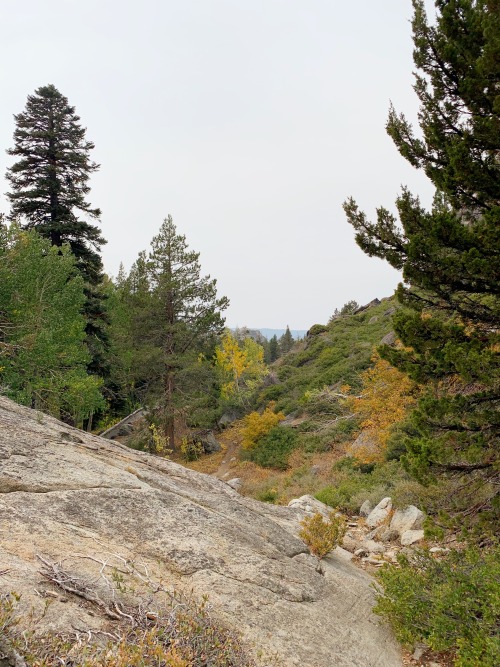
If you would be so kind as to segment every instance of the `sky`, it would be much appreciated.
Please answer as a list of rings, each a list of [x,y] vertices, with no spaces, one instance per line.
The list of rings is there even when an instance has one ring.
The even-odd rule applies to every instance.
[[[401,276],[380,259],[366,257],[355,244],[353,231],[343,213],[342,202],[351,195],[370,216],[379,205],[395,211],[394,201],[404,184],[428,206],[433,196],[430,182],[401,157],[384,129],[390,103],[416,123],[419,102],[412,89],[411,1],[399,0],[119,0],[0,0],[0,59],[0,211],[7,212],[5,170],[13,161],[3,150],[13,145],[14,114],[23,111],[28,95],[40,86],[53,83],[75,108],[95,147],[91,157],[102,166],[91,178],[89,201],[102,209],[101,230],[108,242],[102,251],[106,273],[116,275],[121,261],[128,270],[140,251],[147,248],[168,213],[193,250],[199,252],[203,272],[217,279],[219,294],[228,296],[231,304],[225,315],[228,326],[306,329],[316,323],[326,323],[334,310],[353,298],[361,304],[392,294]]]

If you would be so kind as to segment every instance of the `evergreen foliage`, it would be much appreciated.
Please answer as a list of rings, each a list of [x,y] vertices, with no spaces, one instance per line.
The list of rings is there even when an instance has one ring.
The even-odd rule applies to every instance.
[[[90,190],[88,183],[90,176],[100,167],[89,158],[94,144],[86,139],[86,129],[81,126],[79,117],[66,98],[52,84],[38,88],[28,99],[25,110],[15,116],[14,147],[8,150],[8,154],[18,159],[8,170],[6,176],[12,189],[7,195],[11,203],[11,218],[18,221],[24,229],[34,229],[56,247],[68,244],[76,259],[76,266],[85,281],[86,300],[85,305],[87,342],[91,355],[89,368],[92,372],[104,374],[106,370],[105,354],[107,345],[106,314],[103,295],[99,287],[103,277],[99,248],[105,243],[98,227],[91,224],[86,219],[98,220],[101,213],[98,208],[93,208],[86,198]]]
[[[336,308],[334,312],[330,318],[329,323],[342,316],[354,314],[360,307],[358,303],[354,300],[350,300],[344,304],[340,309]]]
[[[399,639],[408,646],[422,641],[433,649],[454,651],[456,667],[497,667],[500,654],[500,640],[498,632],[498,619],[500,615],[500,595],[498,583],[500,579],[500,555],[498,547],[480,550],[476,547],[470,547],[464,551],[453,551],[437,559],[425,551],[412,556],[411,561],[404,555],[399,556],[399,567],[383,567],[378,576],[385,589],[379,591],[376,611],[388,618]]]
[[[355,229],[357,242],[368,255],[381,257],[403,272],[404,283],[399,286],[396,295],[404,307],[394,317],[395,330],[407,349],[382,348],[380,355],[429,389],[413,414],[406,443],[405,465],[424,482],[444,476],[462,476],[463,506],[454,510],[460,525],[479,514],[489,522],[498,510],[500,365],[499,361],[500,277],[500,91],[499,87],[500,5],[497,0],[437,0],[437,23],[429,25],[422,0],[413,0],[414,61],[418,69],[414,87],[420,101],[420,138],[405,117],[391,108],[387,128],[401,154],[415,167],[423,169],[437,189],[433,209],[428,212],[406,188],[397,201],[398,219],[385,208],[378,209],[376,222],[370,222],[352,199],[344,203],[348,219]]]
[[[279,339],[279,346],[280,354],[285,354],[290,351],[294,344],[294,340],[288,325],[287,326],[285,332]]]
[[[269,364],[277,360],[280,354],[279,349],[279,345],[278,340],[276,334],[274,334],[269,341]]]
[[[98,165],[90,160],[89,154],[95,145],[85,138],[86,130],[79,125],[80,119],[66,98],[52,84],[38,88],[28,99],[25,111],[15,115],[14,148],[8,150],[8,154],[19,159],[6,173],[13,191],[7,195],[11,203],[11,217],[22,222],[24,227],[30,229],[34,228],[54,245],[59,247],[67,242],[78,261],[78,267],[87,282],[96,283],[100,277],[101,263],[99,255],[94,251],[104,243],[99,229],[78,217],[78,212],[93,219],[98,219],[101,213],[98,208],[92,208],[86,197],[90,190],[88,183],[91,174],[98,169]]]
[[[256,441],[256,445],[246,452],[244,457],[263,467],[284,470],[288,469],[288,463],[289,455],[298,444],[298,437],[295,431],[289,427],[275,426]]]

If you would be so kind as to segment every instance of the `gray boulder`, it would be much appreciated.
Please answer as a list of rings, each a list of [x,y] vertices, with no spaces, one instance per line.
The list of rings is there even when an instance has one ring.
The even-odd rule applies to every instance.
[[[221,446],[215,437],[212,431],[207,431],[209,432],[205,432],[200,436],[196,435],[196,441],[201,443],[202,446],[205,453],[209,454],[217,452],[221,450]]]
[[[379,526],[387,520],[392,509],[392,501],[390,497],[386,497],[380,501],[378,505],[371,511],[366,520],[367,526],[373,528]]]
[[[218,425],[222,428],[224,428],[228,426],[238,419],[241,415],[236,411],[229,411],[224,413],[218,421]]]
[[[424,538],[424,530],[406,530],[401,536],[401,546],[409,546],[415,543],[422,541]]]
[[[304,516],[311,516],[319,512],[323,517],[328,518],[332,509],[332,508],[311,496],[312,495],[305,495],[298,498],[293,499],[288,503],[288,507],[299,511],[300,514]]]
[[[395,332],[391,331],[388,333],[381,339],[380,344],[383,345],[394,346],[396,342],[397,338]]]
[[[166,460],[69,427],[49,416],[37,421],[37,413],[0,396],[0,560],[1,566],[0,593],[19,592],[20,631],[25,630],[30,617],[36,620],[36,632],[72,633],[81,628],[95,637],[100,631],[120,632],[119,621],[112,621],[97,607],[92,611],[78,596],[62,591],[42,577],[40,557],[70,573],[75,580],[99,587],[99,593],[110,595],[113,590],[113,573],[120,572],[127,590],[143,604],[160,605],[165,596],[156,582],[199,598],[208,593],[215,614],[239,632],[259,667],[274,665],[284,667],[401,667],[401,651],[390,632],[372,612],[374,598],[370,577],[335,552],[322,561],[323,575],[316,571],[317,560],[310,555],[305,544],[294,535],[297,509],[270,505],[242,497],[222,481]],[[48,606],[46,594],[54,601]],[[335,618],[335,632],[330,631]]]
[[[353,443],[349,445],[346,452],[349,456],[363,458],[367,455],[378,455],[380,447],[369,431],[366,430],[361,432]]]
[[[383,525],[378,527],[375,531],[374,538],[379,541],[386,543],[396,541],[399,537],[399,532],[387,526]]]
[[[411,505],[404,508],[406,509],[396,511],[393,516],[390,525],[390,529],[397,532],[400,535],[409,530],[418,530],[422,529],[425,516],[424,513],[415,506]]]
[[[361,506],[359,512],[360,516],[367,517],[368,517],[373,508],[372,508],[371,504],[369,500],[365,500]]]

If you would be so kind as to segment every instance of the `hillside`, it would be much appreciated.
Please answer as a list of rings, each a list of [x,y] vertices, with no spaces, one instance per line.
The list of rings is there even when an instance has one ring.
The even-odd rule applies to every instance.
[[[275,412],[282,411],[286,418],[249,451],[244,445],[246,418],[237,421],[217,435],[222,447],[221,451],[191,462],[180,459],[184,465],[226,480],[237,479],[237,489],[243,494],[268,503],[285,505],[293,499],[308,494],[348,514],[355,515],[366,500],[373,506],[387,496],[392,496],[395,506],[403,507],[413,503],[421,507],[426,491],[410,478],[397,460],[364,465],[351,456],[351,449],[365,436],[359,416],[346,411],[344,400],[335,396],[349,385],[348,393],[357,393],[365,370],[373,367],[373,351],[383,341],[392,344],[395,339],[390,319],[396,308],[394,298],[369,303],[355,314],[339,317],[326,325],[316,325],[311,328],[306,339],[295,344],[292,350],[272,365],[264,387],[257,391],[253,408],[259,414],[270,404]]]

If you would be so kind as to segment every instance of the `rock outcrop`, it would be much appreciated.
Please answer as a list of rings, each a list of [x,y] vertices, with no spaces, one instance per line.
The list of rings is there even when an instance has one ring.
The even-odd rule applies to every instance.
[[[226,622],[238,628],[260,665],[315,667],[395,667],[401,665],[400,650],[387,629],[371,611],[373,600],[369,576],[335,553],[325,560],[323,575],[316,571],[316,562],[294,533],[297,509],[266,505],[241,496],[224,482],[76,429],[0,397],[0,590],[21,593],[20,611],[36,620],[36,632],[102,628],[105,621],[97,614],[90,615],[80,599],[70,593],[62,595],[40,574],[41,560],[59,564],[82,580],[99,582],[106,567],[126,578],[131,565],[150,578],[181,590],[193,590],[195,595],[209,594],[211,604]]]

